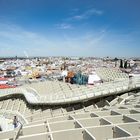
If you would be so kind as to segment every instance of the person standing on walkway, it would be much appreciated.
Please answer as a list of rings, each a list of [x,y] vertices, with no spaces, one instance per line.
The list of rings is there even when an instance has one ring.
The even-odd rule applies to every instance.
[[[13,123],[15,129],[18,125],[18,120],[16,116],[14,116]]]
[[[132,76],[129,76],[129,83],[128,88],[130,89],[132,87],[133,81],[132,80]]]

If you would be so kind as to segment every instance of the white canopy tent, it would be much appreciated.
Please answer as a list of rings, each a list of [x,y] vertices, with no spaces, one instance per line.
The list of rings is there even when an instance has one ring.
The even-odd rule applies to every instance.
[[[101,79],[96,73],[89,75],[88,82],[88,84],[91,84],[100,83]]]

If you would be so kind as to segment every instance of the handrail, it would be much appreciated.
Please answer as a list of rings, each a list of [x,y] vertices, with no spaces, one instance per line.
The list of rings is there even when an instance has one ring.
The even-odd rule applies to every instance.
[[[20,122],[20,126],[16,129],[15,128],[16,132],[15,130],[15,135],[13,140],[17,140],[19,136],[21,129],[22,131],[22,126],[23,126]]]
[[[1,114],[5,117],[7,118],[8,115],[12,115],[15,116],[16,115],[22,124],[28,124],[28,122],[25,118],[20,112],[16,111],[6,110],[2,109],[1,111],[0,109],[0,114]],[[11,117],[11,119],[12,119],[12,118]]]

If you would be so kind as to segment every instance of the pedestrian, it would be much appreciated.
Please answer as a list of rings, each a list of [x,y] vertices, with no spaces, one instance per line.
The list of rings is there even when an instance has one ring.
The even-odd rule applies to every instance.
[[[18,125],[18,120],[16,116],[14,116],[13,123],[15,129]]]
[[[132,76],[129,76],[129,83],[128,88],[131,89],[133,83],[132,78]]]

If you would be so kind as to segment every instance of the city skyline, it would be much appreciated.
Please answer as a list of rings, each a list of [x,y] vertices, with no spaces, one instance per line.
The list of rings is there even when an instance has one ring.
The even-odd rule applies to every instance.
[[[10,0],[0,0],[0,52],[1,56],[22,56],[26,55],[26,53],[30,56],[85,56],[102,57],[106,56],[115,57],[139,57],[140,45],[140,17],[139,19],[140,10],[139,8],[140,4],[139,0],[135,0],[135,2],[130,0],[119,0],[115,1],[109,0],[83,0],[79,1],[69,0],[68,1],[62,0],[29,0],[31,1],[26,0],[22,1],[16,0],[8,1]]]

